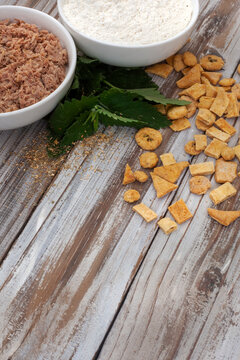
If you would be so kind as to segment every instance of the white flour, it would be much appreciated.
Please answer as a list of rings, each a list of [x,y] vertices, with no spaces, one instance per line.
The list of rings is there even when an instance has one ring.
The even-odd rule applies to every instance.
[[[182,31],[189,24],[192,14],[192,4],[191,0],[65,0],[63,7],[63,12],[70,23],[82,33],[98,40],[116,44],[132,45],[149,44],[170,38]]]

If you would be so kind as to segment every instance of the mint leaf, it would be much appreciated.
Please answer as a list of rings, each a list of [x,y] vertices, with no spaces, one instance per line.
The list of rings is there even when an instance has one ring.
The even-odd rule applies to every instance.
[[[165,105],[169,104],[176,105],[185,105],[190,104],[190,102],[182,100],[172,99],[165,98],[159,91],[159,90],[151,88],[147,88],[143,89],[133,89],[127,90],[131,93],[137,94],[149,101],[155,102],[156,103]]]
[[[66,100],[64,103],[60,103],[56,108],[51,115],[49,119],[49,124],[50,128],[53,132],[59,136],[63,136],[66,130],[74,121],[75,117],[83,111],[91,109],[99,100],[95,97],[88,97],[82,96],[81,100],[73,99],[70,101]]]

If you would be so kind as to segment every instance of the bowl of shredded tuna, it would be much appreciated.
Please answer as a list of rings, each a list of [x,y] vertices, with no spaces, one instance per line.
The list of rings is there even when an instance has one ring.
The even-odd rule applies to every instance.
[[[40,11],[25,7],[15,6],[1,6],[0,15],[0,117],[0,130],[12,129],[30,124],[42,118],[52,111],[70,88],[74,75],[76,63],[76,48],[73,40],[71,36],[61,23],[50,16]]]
[[[187,41],[193,29],[197,19],[199,11],[199,4],[198,0],[123,0],[116,1],[102,0],[58,0],[58,9],[61,21],[69,31],[73,37],[79,49],[88,56],[99,59],[103,62],[111,65],[131,67],[140,66],[146,66],[163,60],[177,52]]]

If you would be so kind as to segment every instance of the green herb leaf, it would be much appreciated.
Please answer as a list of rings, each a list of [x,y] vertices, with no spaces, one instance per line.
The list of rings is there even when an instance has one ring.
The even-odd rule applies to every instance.
[[[110,111],[99,105],[96,105],[94,109],[92,111],[99,114],[99,119],[103,125],[108,126],[116,126],[114,125],[121,126],[126,126],[130,127],[141,128],[143,127],[147,124],[138,120],[117,115],[116,113]]]
[[[87,111],[82,113],[81,114],[76,120],[67,130],[65,134],[60,143],[60,147],[71,145],[75,142],[84,138],[90,136],[98,129],[94,128],[93,123],[89,111]]]
[[[157,88],[157,86],[147,74],[143,69],[139,68],[135,69],[129,68],[113,68],[113,70],[105,74],[106,80],[114,86],[123,89],[132,89],[137,88],[135,89],[150,88]]]
[[[185,105],[190,104],[190,102],[182,100],[172,99],[165,98],[159,91],[158,89],[148,88],[144,88],[146,89],[135,89],[127,90],[131,93],[137,94],[149,101],[151,101],[156,103],[165,105],[169,104],[176,105]]]
[[[63,136],[66,130],[74,121],[76,116],[83,112],[92,108],[99,100],[95,97],[88,97],[82,96],[81,100],[73,99],[70,101],[67,100],[63,103],[59,104],[51,115],[49,120],[49,124],[50,128],[53,132],[59,136]]]
[[[125,91],[121,91],[116,89],[111,89],[102,93],[99,98],[101,104],[108,110],[114,113],[119,116],[123,116],[123,117],[137,120],[142,123],[148,126],[158,129],[161,127],[165,127],[170,125],[171,123],[166,116],[157,111],[157,109],[150,104],[144,101],[136,100],[136,95]]]

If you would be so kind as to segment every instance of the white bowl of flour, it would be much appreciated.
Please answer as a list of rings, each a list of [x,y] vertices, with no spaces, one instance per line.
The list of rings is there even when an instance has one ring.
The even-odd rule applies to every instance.
[[[96,58],[107,64],[119,66],[146,66],[163,60],[177,52],[187,41],[192,31],[197,19],[199,11],[199,4],[198,0],[58,0],[58,10],[62,22],[72,35],[78,47],[87,55],[91,57]]]

